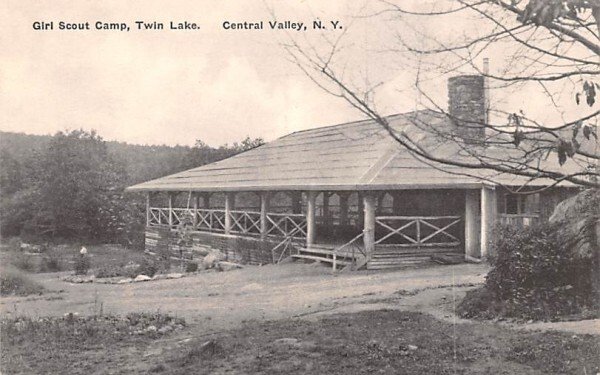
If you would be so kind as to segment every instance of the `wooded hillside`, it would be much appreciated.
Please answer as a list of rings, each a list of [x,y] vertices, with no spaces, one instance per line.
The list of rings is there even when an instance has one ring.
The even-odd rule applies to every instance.
[[[108,242],[119,242],[129,245],[139,245],[142,240],[143,214],[143,198],[137,194],[124,194],[123,189],[127,186],[219,160],[262,144],[264,140],[247,138],[238,143],[213,148],[198,140],[195,146],[158,146],[134,145],[118,142],[107,142],[94,132],[76,131],[59,132],[53,136],[42,136],[19,133],[0,132],[0,228],[2,237],[19,235],[28,237],[32,240],[63,239]]]

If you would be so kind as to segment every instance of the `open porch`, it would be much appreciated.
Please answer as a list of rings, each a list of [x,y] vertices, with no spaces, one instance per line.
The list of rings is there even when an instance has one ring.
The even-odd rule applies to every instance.
[[[368,191],[311,191],[197,192],[152,192],[147,195],[146,224],[148,228],[165,228],[174,233],[184,227],[193,234],[223,239],[241,238],[253,243],[264,252],[270,252],[270,261],[276,263],[289,256],[299,259],[316,260],[329,263],[335,268],[385,268],[428,261],[432,256],[440,254],[460,255],[466,259],[477,260],[486,255],[487,243],[496,214],[495,190],[491,188],[483,187],[479,189],[407,189]]]

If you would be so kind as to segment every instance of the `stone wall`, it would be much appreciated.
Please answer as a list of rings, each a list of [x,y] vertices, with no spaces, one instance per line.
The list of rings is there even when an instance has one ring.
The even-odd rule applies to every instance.
[[[215,251],[221,252],[227,261],[245,264],[252,264],[256,265],[273,263],[273,255],[271,251],[279,242],[270,240],[264,241],[257,238],[235,236],[216,233],[204,232],[191,232],[192,244],[189,246],[182,246],[178,245],[178,236],[176,232],[171,230],[165,226],[162,227],[154,226],[152,227],[146,227],[145,238],[145,249],[155,253],[163,253],[167,252],[176,257],[183,256],[188,259],[196,259],[200,258],[208,252]],[[277,250],[277,257],[281,250]]]

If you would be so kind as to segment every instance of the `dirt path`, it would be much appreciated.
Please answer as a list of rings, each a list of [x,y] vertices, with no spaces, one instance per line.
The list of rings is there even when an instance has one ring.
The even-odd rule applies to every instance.
[[[122,314],[135,311],[161,311],[184,317],[190,322],[198,326],[197,332],[213,332],[239,327],[241,323],[256,320],[262,321],[298,317],[318,317],[326,314],[388,308],[426,312],[440,319],[456,321],[452,309],[470,287],[483,283],[487,268],[482,265],[465,264],[453,266],[435,266],[417,269],[408,269],[386,272],[370,272],[364,271],[333,275],[328,268],[315,265],[294,263],[275,266],[251,267],[223,273],[207,273],[179,279],[120,285],[100,284],[71,284],[59,281],[56,274],[39,274],[35,276],[49,289],[62,292],[27,298],[13,297],[0,299],[1,314],[23,314],[36,316],[61,315],[70,312],[76,312],[83,315],[98,312]],[[544,323],[528,325],[528,328],[553,329],[563,329],[583,333],[600,332],[598,320],[589,322]]]

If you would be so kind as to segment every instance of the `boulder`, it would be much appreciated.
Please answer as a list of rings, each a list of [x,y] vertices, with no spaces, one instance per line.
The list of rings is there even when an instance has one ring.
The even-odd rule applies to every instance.
[[[146,275],[141,274],[137,276],[132,280],[135,282],[142,282],[152,280],[152,278]]]
[[[216,264],[218,262],[218,258],[216,254],[214,253],[210,253],[203,258],[202,263],[204,269],[206,269],[213,268]]]
[[[231,271],[231,270],[243,268],[243,266],[239,264],[231,262],[221,261],[220,260],[217,264],[217,268],[221,271]]]
[[[124,278],[126,279],[122,279],[117,282],[117,284],[125,284],[130,283],[134,280],[130,278]]]
[[[565,240],[571,255],[584,259],[592,259],[598,256],[600,249],[600,232],[599,228],[600,216],[600,191],[591,189],[582,192],[559,203],[550,218],[550,222],[560,225],[558,230],[561,232],[561,238]]]
[[[181,273],[169,273],[171,274],[167,274],[166,277],[168,279],[178,279],[183,277],[184,275]]]

